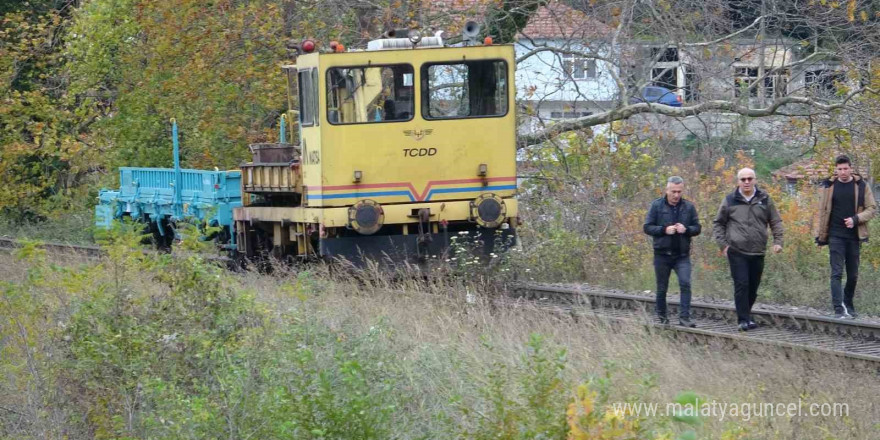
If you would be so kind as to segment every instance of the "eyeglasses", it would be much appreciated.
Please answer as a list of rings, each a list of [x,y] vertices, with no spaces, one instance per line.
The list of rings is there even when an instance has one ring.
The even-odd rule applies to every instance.
[[[749,182],[755,180],[755,178],[753,177],[746,177],[738,179],[742,182]]]

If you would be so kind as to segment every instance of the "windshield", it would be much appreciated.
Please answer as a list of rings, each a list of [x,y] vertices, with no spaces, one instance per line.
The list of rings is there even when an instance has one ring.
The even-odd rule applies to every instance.
[[[422,68],[423,117],[427,119],[484,117],[489,116],[500,116],[507,113],[508,107],[507,69],[505,61],[495,60],[433,64]]]
[[[371,123],[393,121],[405,121],[413,118],[413,68],[409,65],[368,66],[332,68],[327,71],[328,94],[327,99],[327,116],[330,123],[337,124]]]

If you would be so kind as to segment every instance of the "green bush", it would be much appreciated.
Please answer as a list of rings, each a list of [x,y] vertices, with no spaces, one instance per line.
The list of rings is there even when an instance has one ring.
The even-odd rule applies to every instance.
[[[486,385],[480,388],[475,401],[461,400],[454,402],[460,418],[449,419],[453,438],[482,440],[495,439],[564,439],[567,431],[565,414],[566,396],[570,386],[563,378],[566,361],[566,350],[548,348],[544,338],[538,335],[530,335],[527,354],[515,365],[511,366],[497,361],[491,370],[486,373]]]

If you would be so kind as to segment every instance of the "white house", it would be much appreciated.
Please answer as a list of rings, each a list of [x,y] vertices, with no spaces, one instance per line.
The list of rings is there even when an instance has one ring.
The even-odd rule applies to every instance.
[[[518,62],[516,70],[517,99],[526,109],[521,125],[521,131],[539,130],[542,126],[558,120],[585,116],[610,109],[612,101],[616,99],[619,90],[615,78],[617,74],[616,66],[600,59],[612,57],[605,37],[611,30],[608,26],[558,1],[552,1],[538,9],[518,36],[515,46]]]

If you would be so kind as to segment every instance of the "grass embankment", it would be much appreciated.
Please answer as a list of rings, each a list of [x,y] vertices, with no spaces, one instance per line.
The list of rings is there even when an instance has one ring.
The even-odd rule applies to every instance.
[[[0,236],[6,236],[18,239],[29,239],[72,244],[77,245],[94,245],[94,212],[90,210],[84,210],[79,212],[68,213],[57,218],[39,222],[18,222],[0,217]]]
[[[351,274],[330,274],[320,267],[267,276],[251,273],[234,275],[201,262],[198,258],[176,259],[143,255],[120,246],[110,248],[111,258],[100,263],[48,262],[50,258],[31,248],[0,259],[0,438],[127,438],[498,439],[650,439],[669,438],[738,439],[772,438],[831,439],[878,438],[875,373],[853,371],[834,360],[748,347],[733,350],[687,344],[639,327],[618,327],[552,315],[524,306],[515,309],[492,307],[485,286],[467,285],[449,278],[431,283],[391,283],[379,277],[355,280]],[[615,403],[660,403],[658,414],[671,402],[688,403],[699,397],[702,402],[716,402],[716,414],[696,417],[615,412]],[[757,416],[756,403],[799,404],[806,413],[812,404],[847,404],[847,416]],[[466,292],[476,293],[476,302],[468,303]],[[722,420],[719,405],[728,404]]]

